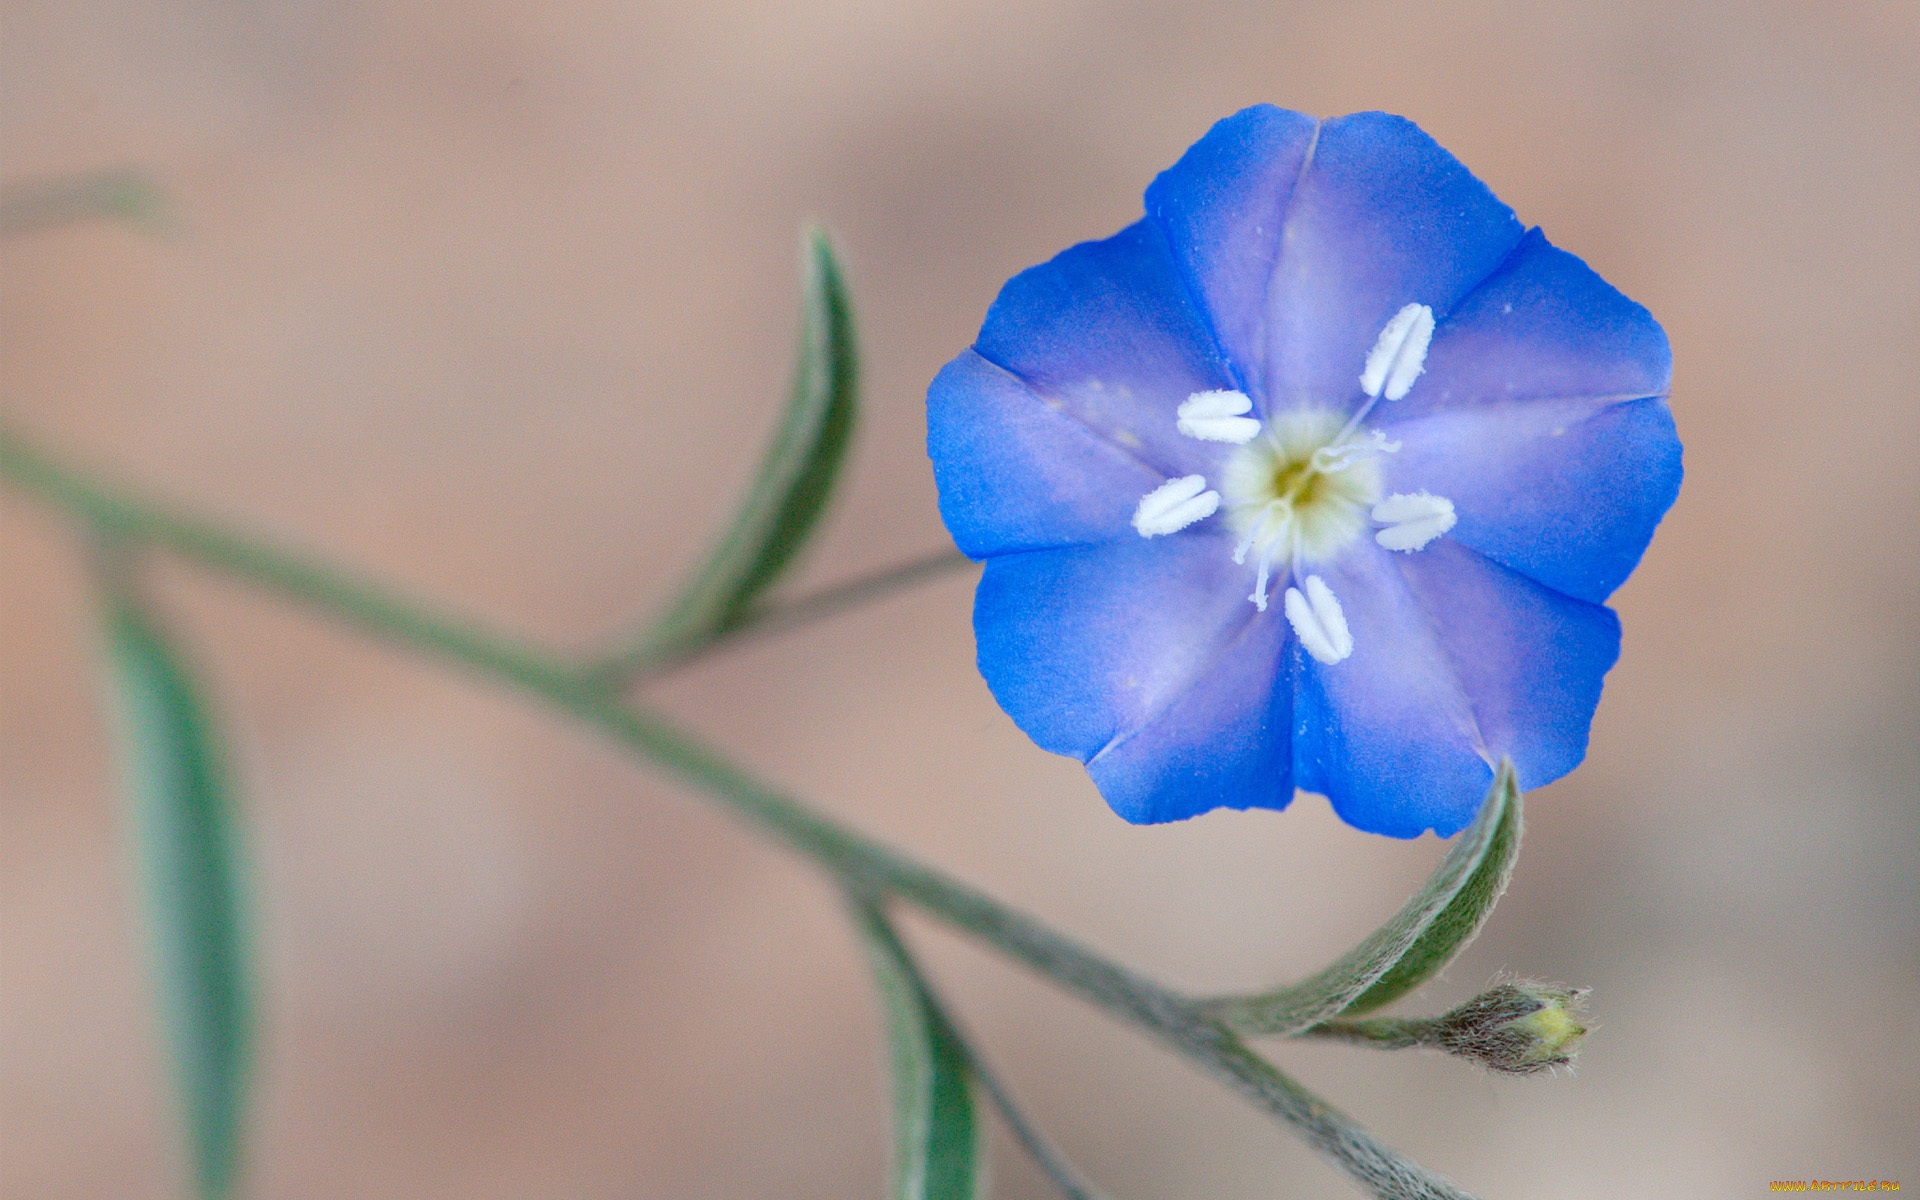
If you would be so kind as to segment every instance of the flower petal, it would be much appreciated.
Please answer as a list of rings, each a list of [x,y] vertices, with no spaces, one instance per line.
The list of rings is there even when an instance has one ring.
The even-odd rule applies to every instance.
[[[1042,401],[1023,381],[969,350],[947,365],[930,386],[928,396],[928,449],[934,468],[942,517],[961,550],[973,558],[1063,545],[1104,542],[1119,538],[1140,539],[1131,522],[1140,498],[1166,483],[1160,472],[1074,418],[1060,401]]]
[[[1681,474],[1681,450],[1665,400],[1653,398],[1614,403],[1582,400],[1504,401],[1442,408],[1391,426],[1403,448],[1383,463],[1386,486],[1395,491],[1422,489],[1452,500],[1458,519],[1449,536],[1559,592],[1594,603],[1605,600],[1636,566],[1656,526],[1677,495]]]
[[[1397,558],[1395,564],[1429,615],[1470,699],[1478,728],[1492,757],[1511,756],[1523,790],[1543,786],[1572,770],[1585,755],[1590,723],[1600,696],[1603,677],[1617,659],[1620,645],[1619,620],[1609,608],[1568,597],[1488,559],[1445,537],[1422,552]]]
[[[1287,675],[1285,624],[1269,612],[1242,624],[1239,635],[1222,648],[1208,670],[1138,729],[1115,740],[1086,763],[1088,772],[1113,810],[1132,823],[1156,823],[1188,818],[1219,807],[1284,809],[1295,793],[1291,770],[1292,685]]]
[[[1222,120],[1146,189],[1147,214],[1165,233],[1184,280],[1205,309],[1241,390],[1259,390],[1264,381],[1266,299],[1280,244],[1284,215],[1320,123],[1305,115],[1261,104]]]
[[[1285,674],[1279,662],[1282,635],[1245,600],[1245,569],[1232,564],[1225,538],[1187,534],[990,558],[977,593],[974,618],[981,670],[1001,707],[1043,749],[1093,762],[1094,777],[1115,809],[1132,821],[1170,820],[1224,804],[1282,806],[1290,796],[1284,746],[1288,730]]]
[[[1281,250],[1267,297],[1266,396],[1270,411],[1358,400],[1360,369],[1389,320],[1407,304],[1427,304],[1440,319],[1503,262],[1525,232],[1510,210],[1459,162],[1408,120],[1380,113],[1359,113],[1325,122],[1290,200]]]
[[[1353,641],[1352,654],[1333,664],[1321,664],[1295,645],[1294,774],[1300,788],[1325,793],[1342,819],[1361,830],[1411,838],[1430,828],[1447,837],[1470,823],[1492,779],[1489,753],[1452,658],[1423,601],[1395,568],[1394,555],[1367,542],[1317,569],[1341,604]]]
[[[1194,393],[1235,387],[1211,331],[1174,266],[1163,234],[1144,220],[1103,241],[1084,243],[1010,279],[990,309],[975,348],[982,357],[1023,379],[1037,394],[1103,437],[1154,465],[1165,478],[1211,471],[1229,448],[1180,436],[1175,427],[1177,406]]]
[[[1453,537],[1557,590],[1595,603],[1605,599],[1632,571],[1681,484],[1680,448],[1664,398],[1670,384],[1671,354],[1665,334],[1647,311],[1619,293],[1582,263],[1532,231],[1512,257],[1441,324],[1429,354],[1425,379],[1402,404],[1376,411],[1372,420],[1404,445],[1384,469],[1392,487],[1422,488],[1453,500],[1461,520]]]
[[[1512,256],[1444,318],[1427,355],[1425,376],[1402,403],[1376,410],[1375,424],[1391,424],[1440,410],[1501,400],[1564,399],[1624,400],[1667,395],[1671,376],[1671,353],[1666,335],[1648,311],[1610,286],[1577,257],[1555,247],[1537,229],[1529,231]]]

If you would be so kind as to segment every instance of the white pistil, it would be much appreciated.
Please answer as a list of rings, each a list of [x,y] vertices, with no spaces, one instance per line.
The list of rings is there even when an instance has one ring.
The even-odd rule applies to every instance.
[[[1324,474],[1332,474],[1344,471],[1357,462],[1381,454],[1398,452],[1402,443],[1388,440],[1383,432],[1377,429],[1371,429],[1367,438],[1322,447],[1314,451],[1311,462],[1314,469]]]
[[[1419,550],[1454,526],[1458,518],[1451,500],[1422,491],[1414,494],[1393,494],[1372,507],[1370,514],[1373,521],[1385,526],[1375,534],[1376,543],[1389,550],[1410,552]]]
[[[1260,538],[1275,510],[1283,507],[1285,501],[1276,499],[1267,503],[1253,521],[1237,545],[1232,557],[1236,565],[1244,564],[1248,553]],[[1287,518],[1284,514],[1281,519],[1283,526]]]
[[[1178,406],[1176,427],[1182,435],[1201,440],[1243,445],[1258,434],[1262,423],[1256,418],[1246,416],[1253,404],[1246,394],[1233,390],[1212,390],[1194,393]]]
[[[1146,538],[1174,533],[1213,514],[1219,507],[1221,497],[1217,491],[1206,490],[1205,477],[1196,474],[1168,481],[1143,497],[1136,508],[1132,523],[1141,536]]]
[[[1307,575],[1304,581],[1304,595],[1300,588],[1289,587],[1285,595],[1284,606],[1289,622],[1304,648],[1319,662],[1330,665],[1340,662],[1352,653],[1354,643],[1340,603],[1321,576]]]
[[[1360,382],[1364,392],[1370,398],[1396,401],[1404,397],[1422,371],[1435,327],[1435,319],[1431,308],[1422,304],[1408,304],[1399,310],[1387,323],[1366,360]]]
[[[1255,590],[1247,598],[1255,604],[1258,611],[1264,613],[1268,607],[1268,587],[1272,561],[1281,539],[1277,534],[1262,550],[1258,561]]]

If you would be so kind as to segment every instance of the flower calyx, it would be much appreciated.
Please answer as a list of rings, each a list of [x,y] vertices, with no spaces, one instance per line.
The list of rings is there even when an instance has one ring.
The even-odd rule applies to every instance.
[[[1551,1071],[1560,1066],[1570,1066],[1588,1030],[1583,1009],[1588,989],[1572,989],[1522,978],[1501,983],[1435,1020],[1430,1043],[1453,1054],[1472,1059],[1502,1074],[1528,1075]]]

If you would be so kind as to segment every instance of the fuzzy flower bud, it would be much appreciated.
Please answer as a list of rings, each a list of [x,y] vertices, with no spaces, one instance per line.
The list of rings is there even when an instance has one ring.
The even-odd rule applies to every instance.
[[[1481,1062],[1492,1070],[1519,1075],[1533,1074],[1570,1063],[1588,1029],[1583,1022],[1586,989],[1568,989],[1531,980],[1502,982],[1435,1021],[1432,1042],[1449,1052]]]

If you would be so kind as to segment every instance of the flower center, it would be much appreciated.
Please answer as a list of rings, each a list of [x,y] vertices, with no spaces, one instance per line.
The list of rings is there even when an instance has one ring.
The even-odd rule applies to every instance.
[[[1295,581],[1284,593],[1284,611],[1303,648],[1322,664],[1336,664],[1352,654],[1354,643],[1341,604],[1321,576],[1308,573],[1307,566],[1332,559],[1370,530],[1379,546],[1391,551],[1416,552],[1455,526],[1456,514],[1451,500],[1423,491],[1382,497],[1383,483],[1377,459],[1401,447],[1364,421],[1380,400],[1399,401],[1421,376],[1436,322],[1429,306],[1408,303],[1387,321],[1358,379],[1367,401],[1349,418],[1328,410],[1295,411],[1260,422],[1246,393],[1223,388],[1193,393],[1176,407],[1176,429],[1187,438],[1239,446],[1223,465],[1219,491],[1211,490],[1202,474],[1170,479],[1139,499],[1131,524],[1144,539],[1174,534],[1225,509],[1225,523],[1239,539],[1231,557],[1237,565],[1255,556],[1255,585],[1248,599],[1265,613],[1274,568]]]
[[[1344,419],[1334,412],[1309,410],[1279,416],[1229,458],[1222,468],[1221,491],[1228,527],[1241,538],[1235,560],[1244,561],[1250,553],[1291,564],[1326,561],[1370,530],[1368,511],[1383,495],[1377,455],[1398,448],[1373,430],[1361,430],[1341,441]]]

